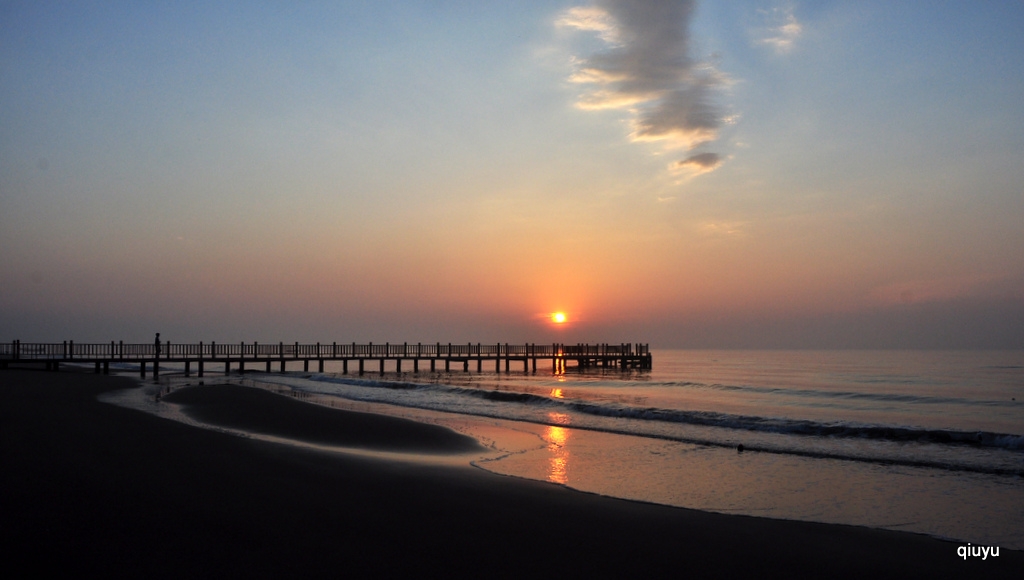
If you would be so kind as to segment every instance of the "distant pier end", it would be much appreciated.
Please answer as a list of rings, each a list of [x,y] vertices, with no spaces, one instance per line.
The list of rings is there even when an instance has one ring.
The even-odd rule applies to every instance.
[[[473,362],[478,373],[493,362],[495,372],[509,372],[521,362],[523,372],[537,372],[538,361],[550,362],[552,374],[564,373],[570,366],[581,369],[594,367],[649,370],[653,367],[649,344],[622,343],[618,344],[500,344],[407,343],[397,344],[317,343],[313,344],[287,343],[203,343],[185,344],[159,341],[159,333],[154,343],[128,344],[123,342],[97,343],[25,343],[18,341],[0,343],[0,370],[12,365],[41,364],[48,370],[58,371],[61,363],[95,364],[95,372],[109,373],[110,363],[138,363],[141,377],[145,378],[149,366],[155,379],[159,377],[160,363],[179,363],[184,365],[184,375],[189,376],[195,363],[197,375],[202,377],[209,364],[223,365],[224,374],[245,372],[246,366],[265,365],[265,372],[270,372],[275,362],[284,373],[288,363],[303,362],[303,371],[308,372],[311,360],[318,363],[318,372],[324,372],[324,361],[342,361],[342,373],[357,372],[364,375],[368,365],[377,367],[377,372],[384,373],[385,361],[395,361],[396,372],[403,372],[403,363],[411,364],[413,373],[420,372],[420,363],[429,364],[430,371],[436,371],[442,363],[445,371],[451,371],[453,364],[468,373]]]

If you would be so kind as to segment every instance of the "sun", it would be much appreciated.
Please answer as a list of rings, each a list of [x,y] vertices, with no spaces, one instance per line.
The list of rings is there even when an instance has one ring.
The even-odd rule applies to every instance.
[[[567,320],[567,315],[563,312],[556,312],[551,314],[551,319],[553,323],[558,324],[564,324]]]

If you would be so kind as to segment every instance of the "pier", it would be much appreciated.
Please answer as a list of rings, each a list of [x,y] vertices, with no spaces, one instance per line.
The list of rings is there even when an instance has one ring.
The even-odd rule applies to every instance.
[[[221,367],[224,374],[262,369],[269,374],[276,365],[281,373],[301,362],[303,372],[309,372],[311,363],[317,363],[317,372],[324,372],[325,361],[341,361],[343,374],[372,372],[385,373],[385,361],[393,361],[397,373],[406,369],[418,374],[422,365],[429,365],[429,371],[469,371],[473,365],[478,373],[493,365],[494,372],[537,371],[538,362],[549,363],[553,374],[564,373],[569,367],[584,368],[652,369],[652,360],[648,344],[554,344],[408,343],[397,344],[317,343],[313,344],[287,343],[180,343],[162,342],[158,339],[152,343],[76,343],[70,340],[59,343],[23,343],[19,341],[0,343],[0,370],[10,365],[38,364],[56,372],[63,363],[94,364],[96,373],[109,373],[110,364],[134,363],[139,365],[140,377],[145,378],[149,369],[155,379],[159,377],[161,363],[183,364],[185,376],[191,375],[194,365],[197,376],[202,377],[212,364]]]

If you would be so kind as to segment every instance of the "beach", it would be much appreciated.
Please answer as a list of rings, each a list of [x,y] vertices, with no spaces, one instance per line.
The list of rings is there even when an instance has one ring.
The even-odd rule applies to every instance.
[[[493,474],[456,461],[416,461],[317,449],[316,444],[350,446],[363,450],[455,458],[475,450],[477,442],[447,429],[396,418],[324,408],[244,387],[212,386],[183,389],[170,396],[208,422],[310,442],[311,447],[277,443],[203,429],[98,401],[100,393],[137,386],[133,379],[74,372],[0,371],[0,435],[3,529],[8,568],[31,570],[34,577],[53,572],[92,576],[418,576],[431,575],[617,577],[633,576],[692,577],[1016,577],[1024,567],[1024,553],[1003,549],[998,557],[961,559],[957,554],[958,544],[921,535],[860,527],[719,514],[606,497],[571,490],[559,485]]]

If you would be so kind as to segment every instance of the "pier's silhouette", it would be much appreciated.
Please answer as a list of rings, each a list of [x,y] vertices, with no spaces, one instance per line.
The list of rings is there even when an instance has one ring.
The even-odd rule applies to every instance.
[[[552,373],[563,372],[571,366],[579,368],[598,367],[626,369],[651,369],[652,361],[649,345],[628,343],[612,344],[560,344],[404,343],[399,344],[315,343],[194,343],[161,342],[157,333],[154,343],[76,343],[70,340],[59,343],[24,343],[18,340],[0,344],[0,369],[15,364],[42,364],[48,370],[58,370],[63,363],[94,364],[96,372],[109,373],[110,363],[138,363],[140,375],[144,378],[150,368],[155,378],[159,376],[161,362],[183,364],[185,375],[191,375],[193,363],[198,376],[202,376],[210,365],[221,365],[225,374],[257,369],[260,364],[270,373],[275,363],[281,372],[285,372],[289,363],[302,362],[303,371],[309,372],[310,361],[318,363],[318,372],[324,372],[324,361],[341,361],[343,373],[356,372],[363,374],[376,363],[378,373],[383,373],[385,361],[395,361],[396,371],[401,372],[404,363],[411,363],[413,372],[419,372],[421,363],[428,364],[432,372],[441,365],[450,372],[453,364],[468,373],[473,362],[478,373],[493,362],[495,372],[511,372],[513,363],[522,363],[522,370],[537,372],[538,361],[550,362]]]

